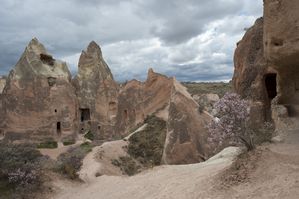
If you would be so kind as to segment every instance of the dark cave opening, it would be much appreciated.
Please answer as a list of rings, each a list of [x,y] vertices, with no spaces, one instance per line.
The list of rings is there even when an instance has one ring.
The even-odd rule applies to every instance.
[[[61,122],[57,122],[56,129],[57,127],[57,134],[60,135],[61,135]]]
[[[86,108],[82,109],[80,109],[80,118],[81,122],[87,121],[90,120],[90,109]]]
[[[271,74],[266,74],[265,77],[265,84],[268,96],[268,97],[270,100],[274,99],[277,95],[277,74],[273,73],[269,73]]]

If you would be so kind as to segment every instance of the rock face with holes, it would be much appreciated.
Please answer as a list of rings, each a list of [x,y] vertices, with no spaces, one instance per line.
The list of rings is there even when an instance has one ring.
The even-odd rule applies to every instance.
[[[44,140],[50,139],[61,140],[74,140],[77,130],[77,115],[78,105],[75,90],[71,83],[71,75],[66,64],[55,59],[49,55],[44,47],[37,39],[33,39],[26,48],[18,62],[7,78],[7,82],[2,94],[3,100],[4,118],[1,124],[1,130],[6,134],[5,138],[10,139],[19,139]]]
[[[113,76],[108,66],[102,57],[102,53],[100,47],[95,42],[91,42],[88,46],[86,51],[83,51],[79,59],[78,72],[77,76],[74,78],[73,83],[75,87],[79,102],[79,108],[80,130],[82,134],[88,131],[92,131],[96,135],[98,139],[103,139],[114,135],[114,127],[116,118],[118,103],[118,94],[119,88],[118,84],[114,81]]]
[[[142,123],[146,116],[153,114],[161,118],[167,122],[167,132],[162,161],[167,164],[179,164],[199,162],[205,159],[204,157],[209,156],[210,152],[208,147],[205,143],[208,135],[205,127],[211,120],[211,116],[206,112],[199,112],[198,109],[199,106],[187,91],[185,87],[180,84],[175,78],[169,78],[163,75],[156,73],[150,68],[147,79],[144,83],[133,79],[121,88],[118,102],[119,102],[116,126],[116,131],[121,133],[121,135],[125,135],[131,132],[133,127],[135,127],[138,123]]]
[[[206,111],[199,111],[199,106],[183,86],[175,79],[156,73],[151,68],[148,72],[148,76],[145,82],[134,80],[120,86],[115,82],[108,66],[103,59],[101,49],[95,42],[91,42],[81,55],[78,67],[78,73],[73,80],[66,64],[54,59],[37,39],[33,39],[26,48],[21,58],[9,75],[3,93],[2,107],[1,134],[5,133],[5,139],[15,140],[30,139],[37,142],[49,139],[59,141],[66,141],[75,140],[78,133],[91,132],[96,140],[106,140],[119,138],[128,134],[149,115],[154,115],[166,121],[167,125],[166,141],[163,150],[163,162],[167,164],[195,163],[203,160],[210,155],[210,150],[206,143],[208,134],[205,127],[212,118]]]
[[[171,94],[172,83],[172,79],[160,74],[156,73],[151,69],[148,72],[148,76],[146,82],[141,82],[134,80],[130,81],[121,87],[118,100],[119,101],[117,117],[116,128],[121,135],[125,135],[129,132],[131,128],[135,127],[138,123],[142,123],[147,115],[155,114],[161,117],[165,120],[167,120],[168,114],[169,102]]]
[[[253,27],[249,28],[244,36],[241,41],[238,42],[236,50],[235,49],[234,60],[235,68],[233,78],[233,84],[235,91],[243,97],[252,100],[251,117],[254,124],[258,124],[270,118],[270,103],[264,81],[265,81],[265,75],[271,72],[271,68],[267,68],[266,62],[263,55],[263,30],[264,22],[263,18],[258,18]]]
[[[235,54],[234,62],[235,64],[235,70],[233,80],[235,91],[245,97],[252,101],[251,115],[253,123],[258,124],[271,119],[271,115],[277,127],[280,126],[281,121],[286,121],[286,118],[298,117],[299,113],[299,67],[296,66],[299,65],[299,16],[298,12],[299,6],[299,2],[295,0],[264,0],[264,14],[263,19],[258,19],[253,27],[248,30],[243,38],[238,44]],[[277,110],[282,110],[286,110],[286,115],[277,114]]]
[[[291,116],[299,116],[299,41],[299,16],[298,12],[299,6],[299,2],[295,0],[265,0],[264,13],[264,17],[266,22],[264,26],[264,54],[269,64],[277,70],[278,92],[278,104],[286,105]]]

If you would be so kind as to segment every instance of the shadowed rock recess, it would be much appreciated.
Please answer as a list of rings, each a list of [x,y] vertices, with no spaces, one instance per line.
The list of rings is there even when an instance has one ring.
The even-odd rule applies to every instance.
[[[208,134],[205,126],[213,118],[205,111],[198,111],[199,106],[183,86],[175,79],[156,73],[151,68],[148,72],[148,76],[145,82],[133,80],[121,85],[116,83],[110,70],[103,58],[100,47],[94,42],[90,43],[85,51],[81,54],[78,66],[78,73],[73,79],[65,62],[58,61],[51,56],[37,39],[33,39],[26,48],[19,61],[6,79],[0,83],[7,81],[0,97],[1,107],[0,130],[5,140],[33,142],[38,143],[50,140],[60,142],[77,140],[79,134],[92,133],[96,140],[106,141],[126,136],[137,126],[143,123],[147,116],[154,115],[164,120],[167,128],[166,137],[163,151],[162,162],[168,164],[178,164],[199,162],[211,155],[210,150],[206,143]]]

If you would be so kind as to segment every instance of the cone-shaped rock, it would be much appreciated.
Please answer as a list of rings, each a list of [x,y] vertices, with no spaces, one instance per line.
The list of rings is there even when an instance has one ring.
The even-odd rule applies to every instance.
[[[117,83],[113,80],[113,76],[108,66],[102,57],[102,53],[100,47],[93,41],[88,45],[87,50],[83,51],[80,57],[78,68],[78,73],[74,80],[74,84],[76,88],[79,101],[79,110],[81,126],[80,128],[82,133],[89,131],[91,131],[99,136],[102,131],[101,136],[106,137],[112,136],[113,132],[112,126],[114,125],[117,111],[118,98],[118,87]],[[103,134],[105,131],[105,135]]]
[[[71,83],[71,76],[66,64],[55,59],[48,53],[43,45],[34,37],[28,45],[17,64],[8,76],[6,86],[3,92],[3,105],[5,113],[5,118],[1,125],[1,129],[5,132],[7,139],[14,139],[14,137],[22,137],[35,140],[57,139],[57,141],[62,140],[71,140],[75,139],[75,134],[77,126],[77,101],[74,88]]]

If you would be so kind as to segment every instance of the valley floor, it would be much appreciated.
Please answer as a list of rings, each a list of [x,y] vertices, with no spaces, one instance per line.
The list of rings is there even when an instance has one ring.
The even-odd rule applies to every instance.
[[[283,143],[271,144],[267,144],[259,148],[259,158],[256,159],[255,166],[247,176],[247,181],[224,188],[221,176],[230,175],[225,173],[238,153],[238,148],[228,148],[222,153],[203,163],[187,165],[163,166],[157,167],[132,177],[110,176],[100,176],[93,182],[81,184],[58,180],[55,184],[57,193],[49,198],[62,199],[96,199],[174,199],[227,198],[259,198],[263,199],[270,198],[282,198],[297,199],[299,195],[299,131],[292,131]]]

